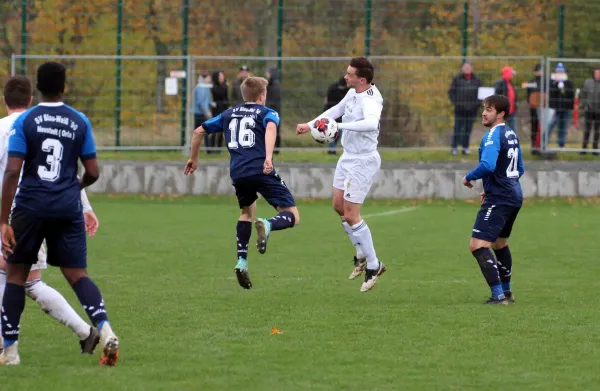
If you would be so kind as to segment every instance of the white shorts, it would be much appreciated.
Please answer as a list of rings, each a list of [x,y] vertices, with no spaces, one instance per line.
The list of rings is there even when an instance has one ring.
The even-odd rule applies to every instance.
[[[371,152],[373,153],[362,155],[355,155],[344,152],[338,161],[334,175],[333,183],[333,187],[337,189],[344,190],[344,200],[354,203],[363,203],[381,166],[381,159],[378,151]]]
[[[38,270],[42,270],[47,269],[47,252],[45,240],[42,244],[38,253],[38,259],[37,263],[33,264],[30,270],[33,271]],[[0,250],[0,256],[3,256],[2,252]]]

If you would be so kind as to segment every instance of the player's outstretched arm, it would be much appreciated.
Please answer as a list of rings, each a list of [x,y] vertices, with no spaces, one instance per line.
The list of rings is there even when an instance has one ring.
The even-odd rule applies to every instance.
[[[197,169],[198,165],[199,154],[205,132],[204,128],[201,126],[194,130],[191,143],[191,147],[190,156],[184,170],[184,175],[189,175],[193,173]]]
[[[363,102],[363,111],[364,119],[359,121],[343,123],[338,124],[338,128],[342,130],[346,130],[358,132],[370,132],[379,130],[379,125],[383,107],[381,103],[371,99],[365,99]]]
[[[194,130],[191,143],[190,157],[184,170],[184,175],[188,175],[193,173],[197,169],[200,149],[205,132],[210,134],[224,131],[223,130],[223,113],[210,119]]]
[[[2,239],[2,250],[5,255],[12,254],[12,249],[16,244],[13,231],[8,223],[14,198],[18,185],[19,178],[23,163],[23,158],[19,157],[9,157],[3,179],[2,198],[0,220]]]
[[[345,111],[345,107],[348,95],[351,92],[348,92],[344,98],[337,104],[324,112],[316,118],[309,122],[314,122],[317,118],[324,117],[335,119],[342,117]],[[303,124],[298,124],[296,130],[297,134],[301,134],[309,132],[311,130],[307,122]]]
[[[495,171],[500,149],[500,132],[494,132],[491,137],[485,136],[481,146],[482,151],[480,162],[477,167],[466,175],[463,179],[463,184],[471,189],[472,185],[469,182],[476,180],[481,179],[489,175]]]

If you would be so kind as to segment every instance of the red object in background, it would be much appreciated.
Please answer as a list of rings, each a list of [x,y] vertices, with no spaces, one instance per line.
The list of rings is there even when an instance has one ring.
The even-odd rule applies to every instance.
[[[579,112],[579,89],[576,94],[574,102],[573,117],[573,121],[575,128],[578,128]]]

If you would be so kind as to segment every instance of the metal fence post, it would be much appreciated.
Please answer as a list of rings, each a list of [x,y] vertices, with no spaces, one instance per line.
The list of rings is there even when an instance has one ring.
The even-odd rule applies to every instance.
[[[565,11],[565,7],[564,5],[560,5],[559,9],[558,38],[558,57],[563,59],[564,55],[564,27]]]
[[[366,0],[365,11],[365,57],[369,57],[371,53],[371,23],[372,15],[371,17],[372,5],[372,0]]]
[[[462,38],[462,51],[463,63],[467,60],[468,48],[468,27],[469,9],[469,5],[466,1],[463,5],[463,15]]]
[[[121,70],[122,40],[123,3],[123,0],[118,0],[117,5],[117,20],[116,51],[117,57],[115,61],[116,71],[116,79],[115,102],[116,100],[115,109],[115,146],[120,146],[121,109]]]
[[[25,75],[26,61],[25,55],[27,50],[27,28],[28,12],[27,8],[28,0],[21,0],[21,39],[20,41],[21,45],[20,49],[21,59],[21,63],[19,73],[21,75]]]
[[[13,52],[11,55],[11,76],[15,76],[16,74],[16,56]]]
[[[283,35],[283,21],[284,13],[283,15],[284,0],[279,0],[278,6],[277,21],[277,58],[278,56],[277,64],[278,72],[279,70],[280,84],[282,81],[282,59],[281,59],[283,51],[282,49]]]
[[[184,56],[183,63],[183,68],[186,72],[186,76],[185,80],[182,80],[181,107],[181,122],[180,145],[184,147],[186,142],[187,124],[187,83],[190,76],[188,73],[188,30],[189,18],[188,14],[189,8],[189,0],[183,0],[183,12],[182,35],[183,33],[182,42],[182,56]]]

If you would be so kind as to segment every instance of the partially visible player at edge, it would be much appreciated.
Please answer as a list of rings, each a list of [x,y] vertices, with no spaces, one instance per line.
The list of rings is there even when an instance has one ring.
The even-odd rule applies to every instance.
[[[237,235],[237,254],[238,260],[234,270],[240,287],[250,289],[252,284],[248,271],[248,245],[256,212],[257,193],[261,194],[264,199],[280,213],[270,219],[257,219],[255,225],[257,233],[256,247],[261,255],[266,252],[268,239],[271,232],[291,228],[299,223],[299,215],[292,195],[284,182],[275,171],[273,165],[273,153],[280,119],[277,112],[265,106],[268,80],[257,77],[249,77],[241,85],[242,95],[246,103],[229,110],[205,122],[194,131],[189,159],[184,170],[184,175],[190,175],[197,169],[199,152],[205,132],[211,133],[224,132],[230,157],[230,174],[241,211],[236,227]]]
[[[505,305],[516,300],[511,290],[512,258],[508,245],[508,239],[523,202],[523,196],[519,179],[524,173],[524,168],[519,140],[514,131],[505,125],[504,121],[509,112],[510,104],[508,98],[502,95],[492,95],[483,101],[482,124],[491,129],[484,135],[479,148],[479,165],[463,178],[463,185],[472,189],[472,181],[482,179],[484,191],[481,195],[481,208],[477,215],[470,242],[470,250],[476,259],[491,290],[491,298],[484,303]],[[496,258],[489,249],[493,248]]]
[[[360,289],[363,293],[373,288],[379,278],[386,270],[386,266],[377,259],[370,230],[360,213],[362,205],[380,168],[381,160],[377,150],[380,120],[383,107],[383,99],[378,89],[372,82],[374,75],[374,67],[365,56],[351,59],[346,72],[345,79],[350,89],[342,101],[319,116],[334,118],[342,117],[342,123],[338,123],[338,128],[343,130],[341,141],[343,152],[337,163],[333,183],[333,208],[340,216],[344,229],[356,249],[354,260],[354,268],[349,278],[354,279],[362,274],[366,269],[364,281]],[[297,124],[297,133],[302,134],[310,131],[309,123]]]
[[[99,333],[95,328],[91,327],[82,319],[61,294],[42,280],[42,270],[47,268],[45,243],[38,252],[38,262],[32,266],[25,287],[27,296],[39,304],[42,310],[61,323],[71,328],[79,336],[82,353],[92,354],[95,347],[99,342]],[[29,106],[32,100],[32,87],[30,81],[25,76],[17,76],[7,79],[3,89],[3,102],[7,109],[8,116],[0,119],[0,177],[4,176],[8,151],[8,134],[14,122]],[[94,213],[84,190],[81,190],[81,199],[86,228],[90,236],[94,236],[98,227],[98,220]],[[2,254],[0,254],[0,303],[2,303],[6,281],[6,263]],[[3,350],[3,342],[0,334],[0,354]]]
[[[48,252],[47,262],[51,265],[58,266],[75,293],[94,326],[99,330],[102,349],[100,363],[106,365],[116,365],[120,344],[109,323],[103,299],[99,290],[87,273],[87,249],[85,225],[80,198],[80,190],[96,182],[99,176],[94,139],[90,122],[84,115],[62,102],[66,79],[66,69],[62,64],[47,61],[37,69],[37,88],[41,94],[41,103],[21,114],[14,124],[9,136],[8,160],[3,182],[0,226],[2,237],[2,249],[7,261],[7,281],[2,305],[1,322],[4,341],[4,351],[0,357],[0,365],[19,364],[18,343],[20,320],[25,304],[25,284],[32,265],[37,262],[37,256],[43,241],[46,241]],[[80,182],[77,176],[79,158],[85,170]]]

